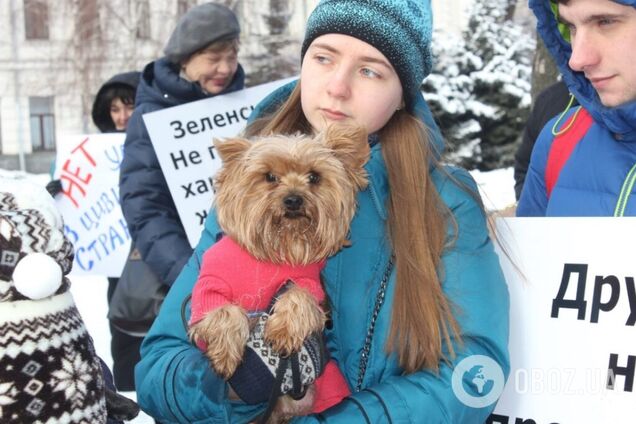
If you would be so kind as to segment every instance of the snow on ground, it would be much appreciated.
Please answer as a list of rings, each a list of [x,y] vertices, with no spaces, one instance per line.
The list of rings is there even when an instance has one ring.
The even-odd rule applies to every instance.
[[[107,287],[107,278],[100,276],[73,276],[71,280],[71,291],[78,308],[93,339],[97,353],[107,364],[112,365],[112,357],[110,351],[110,333],[108,328],[106,295]],[[485,207],[489,211],[501,210],[515,203],[514,192],[513,168],[507,168],[488,172],[470,171],[477,182]],[[45,185],[50,177],[46,174],[28,174],[0,169],[0,176],[21,175],[33,180],[39,184]],[[143,413],[130,423],[139,424],[148,424],[154,422],[151,418]],[[135,398],[135,393],[123,393],[130,397]]]

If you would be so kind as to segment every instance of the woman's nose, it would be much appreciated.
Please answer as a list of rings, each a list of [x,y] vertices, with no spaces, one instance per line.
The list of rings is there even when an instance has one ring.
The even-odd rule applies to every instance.
[[[327,90],[328,94],[334,97],[339,98],[346,98],[350,96],[351,88],[350,80],[346,74],[342,70],[338,70],[332,74],[327,84]]]
[[[231,67],[228,61],[222,60],[221,60],[218,65],[217,70],[218,73],[224,75],[228,75],[231,71]]]

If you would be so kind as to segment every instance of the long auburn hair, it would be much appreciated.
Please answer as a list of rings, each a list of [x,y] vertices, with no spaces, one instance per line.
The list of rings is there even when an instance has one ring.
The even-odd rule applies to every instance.
[[[439,166],[433,154],[426,127],[416,118],[403,110],[398,110],[379,133],[384,160],[387,168],[390,191],[388,203],[388,231],[395,257],[396,282],[390,332],[386,348],[390,352],[395,352],[401,366],[408,374],[425,368],[437,371],[440,360],[447,360],[442,348],[444,342],[452,359],[455,355],[451,338],[461,343],[458,325],[449,302],[442,290],[440,276],[441,255],[447,243],[446,234],[448,224],[457,226],[452,214],[440,198],[430,176],[430,166]],[[274,114],[255,121],[246,130],[246,136],[277,134],[290,134],[296,132],[311,133],[312,129],[302,111],[300,100],[300,84],[297,85],[289,97]]]

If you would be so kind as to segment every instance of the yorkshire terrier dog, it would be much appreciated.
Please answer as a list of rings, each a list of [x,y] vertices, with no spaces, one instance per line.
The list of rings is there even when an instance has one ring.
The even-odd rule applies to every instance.
[[[247,313],[270,310],[264,329],[264,342],[283,358],[300,350],[309,335],[322,333],[327,317],[321,306],[326,296],[320,282],[320,273],[327,258],[349,244],[347,236],[356,207],[356,193],[367,186],[367,176],[363,167],[370,155],[366,132],[359,127],[332,126],[316,136],[296,135],[291,136],[275,135],[249,140],[238,138],[214,141],[214,147],[224,162],[215,180],[217,217],[224,236],[204,253],[200,274],[192,294],[189,335],[204,351],[218,375],[229,380],[232,387],[242,399],[239,387],[233,387],[231,378],[243,361],[252,325]],[[325,410],[350,393],[348,387],[336,364],[330,361],[316,382],[311,398],[305,402],[291,400],[290,396],[281,396],[269,422],[281,422],[293,416]]]

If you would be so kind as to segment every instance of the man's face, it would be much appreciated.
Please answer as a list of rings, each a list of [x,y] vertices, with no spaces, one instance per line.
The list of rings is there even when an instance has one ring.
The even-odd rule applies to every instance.
[[[571,36],[572,54],[568,63],[572,70],[584,73],[585,77],[590,81],[597,92],[603,105],[610,107],[616,107],[636,99],[636,8],[620,4],[610,0],[571,0],[566,4],[558,4],[559,19],[569,27]]]

